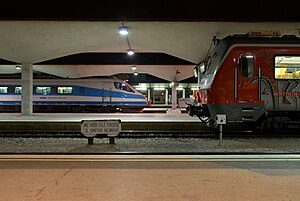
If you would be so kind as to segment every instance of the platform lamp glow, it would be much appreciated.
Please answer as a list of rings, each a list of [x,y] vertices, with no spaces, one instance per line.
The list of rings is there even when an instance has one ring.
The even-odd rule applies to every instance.
[[[122,22],[122,26],[119,27],[119,34],[124,35],[124,36],[128,35],[128,28],[127,27],[123,25],[123,23]]]
[[[127,51],[128,56],[129,55],[133,55],[134,53],[134,52],[130,47]]]
[[[120,34],[124,36],[125,36],[128,47],[127,52],[128,56],[129,54],[130,56],[134,54],[134,52],[130,45],[130,44],[127,34],[128,36],[128,27],[124,26],[124,25],[123,21],[122,24],[119,28],[119,34]]]

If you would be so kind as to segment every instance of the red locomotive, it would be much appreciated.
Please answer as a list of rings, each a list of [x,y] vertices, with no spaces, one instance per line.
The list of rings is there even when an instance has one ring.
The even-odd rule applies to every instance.
[[[195,115],[203,122],[207,123],[208,126],[214,128],[221,124],[228,122],[242,122],[260,129],[274,129],[285,128],[292,122],[297,122],[300,118],[300,38],[293,35],[288,35],[280,36],[279,31],[272,31],[267,34],[263,32],[250,32],[246,34],[229,36],[222,39],[214,39],[215,45],[214,49],[208,55],[205,61],[195,67],[194,72],[198,78],[198,84],[199,88],[195,103],[186,107],[191,116]]]

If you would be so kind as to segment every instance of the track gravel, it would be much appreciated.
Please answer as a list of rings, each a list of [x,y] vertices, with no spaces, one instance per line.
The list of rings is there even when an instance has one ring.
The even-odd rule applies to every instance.
[[[223,153],[300,153],[300,138],[246,138],[241,139],[237,138],[223,138],[222,145],[220,145],[219,139],[203,138],[115,138],[115,144],[109,144],[109,138],[94,138],[94,143],[89,146],[87,138],[4,138],[4,137],[0,139],[0,154],[11,153],[23,154],[28,153],[44,153],[75,154],[89,154],[112,153],[180,153]]]

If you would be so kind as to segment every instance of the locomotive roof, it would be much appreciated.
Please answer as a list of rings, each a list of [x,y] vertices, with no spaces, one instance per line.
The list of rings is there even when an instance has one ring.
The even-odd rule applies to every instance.
[[[273,37],[250,37],[246,35],[241,35],[243,36],[237,35],[230,35],[220,40],[220,43],[224,43],[225,45],[229,47],[235,44],[289,44],[287,45],[299,44],[300,46],[300,38],[299,38],[295,36],[291,36]]]

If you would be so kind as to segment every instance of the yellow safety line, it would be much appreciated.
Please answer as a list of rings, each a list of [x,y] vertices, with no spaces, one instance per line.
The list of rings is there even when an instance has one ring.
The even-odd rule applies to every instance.
[[[93,159],[89,158],[0,158],[0,161],[13,162],[19,161],[26,162],[217,162],[223,162],[221,161],[227,162],[248,161],[256,161],[254,162],[262,161],[300,161],[300,158],[145,158],[97,158]]]

